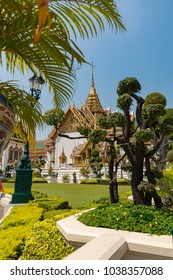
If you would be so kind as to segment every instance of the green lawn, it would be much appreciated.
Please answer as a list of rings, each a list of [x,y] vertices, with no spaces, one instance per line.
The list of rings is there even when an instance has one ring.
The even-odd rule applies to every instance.
[[[58,196],[63,197],[69,201],[69,205],[73,208],[81,208],[86,206],[86,205],[94,200],[98,199],[102,197],[109,197],[109,186],[107,185],[84,184],[62,184],[34,183],[32,186],[32,191],[36,190],[42,192],[47,193],[49,197]],[[125,192],[130,190],[130,186],[124,185],[126,186],[120,185],[119,188],[119,195],[120,195]],[[6,188],[13,188],[14,184],[10,183],[3,183],[3,187]]]

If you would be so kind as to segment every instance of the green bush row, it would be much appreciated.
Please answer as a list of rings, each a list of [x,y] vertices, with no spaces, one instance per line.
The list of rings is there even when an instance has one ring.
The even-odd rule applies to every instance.
[[[25,243],[26,238],[30,231],[34,223],[37,222],[42,219],[43,215],[43,209],[37,207],[37,205],[27,204],[29,205],[24,206],[20,206],[14,207],[11,211],[10,215],[6,217],[3,221],[2,227],[0,229],[0,259],[3,260],[15,260],[19,258],[22,253]]]
[[[63,210],[51,210],[49,215],[49,211],[45,212],[45,209],[38,207],[38,205],[32,202],[24,206],[14,207],[11,212],[9,216],[4,219],[2,227],[0,229],[0,238],[1,242],[0,247],[0,260],[15,260],[19,259],[26,260],[34,259],[41,260],[47,260],[62,259],[73,251],[73,247],[68,245],[68,246],[65,245],[64,240],[61,234],[56,227],[55,221],[59,220],[79,212],[79,210],[61,209]],[[46,219],[47,220],[42,221],[44,214]],[[51,215],[55,219],[50,219]]]
[[[63,219],[69,216],[69,215],[73,215],[77,213],[81,212],[81,210],[67,209],[57,209],[59,210],[55,210],[45,211],[43,214],[43,218],[46,219],[48,218],[49,220],[50,218],[55,220],[56,221]]]
[[[61,209],[64,209],[69,208],[69,204],[67,200],[64,199],[59,197],[57,198],[51,197],[53,198],[49,197],[43,198],[45,197],[41,198],[39,198],[34,200],[33,203],[37,203],[38,206],[42,208],[46,211]]]
[[[97,178],[95,179],[83,179],[81,180],[81,184],[98,184],[109,185],[110,180],[108,179],[103,179]],[[118,185],[128,185],[130,184],[130,180],[128,179],[118,179],[117,182],[118,180]]]
[[[47,180],[44,178],[39,178],[41,177],[37,178],[32,178],[32,182],[35,183],[47,183]],[[1,182],[4,183],[15,183],[15,180],[17,179],[13,178],[1,178]]]
[[[31,229],[29,226],[19,226],[21,225],[15,227],[11,227],[7,229],[0,229],[0,260],[17,260],[20,256],[24,247],[25,241],[27,235]]]
[[[44,178],[32,178],[32,183],[47,183],[47,180]]]
[[[36,205],[31,204],[33,203],[29,203],[29,204],[21,206],[17,206],[13,208],[12,209],[10,215],[7,216],[3,221],[3,223],[1,229],[6,229],[10,227],[14,227],[20,225],[24,225],[31,224],[31,225],[37,221],[42,220],[43,218],[43,209],[40,208]]]
[[[64,240],[61,234],[57,228],[55,224],[55,221],[47,219],[41,222],[35,223],[26,241],[24,249],[22,254],[20,258],[18,259],[23,260],[60,260],[67,256],[68,255],[73,252],[74,248],[70,245],[65,245]]]
[[[98,181],[95,179],[82,179],[80,183],[83,184],[98,184]]]

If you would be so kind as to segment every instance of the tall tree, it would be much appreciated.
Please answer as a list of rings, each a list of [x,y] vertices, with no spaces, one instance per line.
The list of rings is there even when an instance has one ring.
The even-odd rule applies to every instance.
[[[161,146],[166,136],[172,132],[173,128],[173,120],[165,116],[166,98],[161,93],[155,92],[148,94],[145,100],[137,94],[141,91],[141,86],[136,78],[132,77],[133,78],[127,78],[121,81],[120,82],[117,89],[118,96],[117,103],[118,107],[121,109],[126,120],[124,128],[121,135],[116,137],[117,143],[121,145],[132,165],[132,191],[135,204],[147,204],[151,205],[151,199],[153,198],[156,206],[161,208],[162,204],[161,198],[158,195],[154,187],[155,183],[155,179],[151,170],[151,160]],[[136,126],[131,130],[130,123],[130,109],[133,101],[136,101]],[[142,184],[144,177],[144,163],[146,168],[146,175],[148,179],[148,189],[144,189]]]
[[[117,127],[122,128],[124,128],[125,124],[125,119],[123,115],[117,112],[118,113],[112,113],[111,115],[107,116],[102,116],[98,121],[98,125],[97,129],[90,130],[86,130],[86,128],[79,128],[79,132],[84,135],[93,143],[97,144],[100,142],[106,142],[107,148],[106,152],[106,156],[108,164],[108,171],[110,179],[109,187],[110,201],[111,203],[115,203],[119,202],[118,187],[117,178],[118,166],[125,156],[125,154],[121,155],[117,152],[116,145]]]

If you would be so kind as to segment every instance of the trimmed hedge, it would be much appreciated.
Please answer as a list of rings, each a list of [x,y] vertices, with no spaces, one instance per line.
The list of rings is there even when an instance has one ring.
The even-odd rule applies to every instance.
[[[98,178],[94,179],[83,179],[81,180],[81,184],[98,184],[105,185],[109,185],[110,181],[110,179],[103,179]],[[130,180],[128,179],[117,179],[118,185],[128,185],[130,184]]]
[[[32,183],[48,183],[46,179],[44,178],[39,178],[41,177],[37,178],[32,178]]]
[[[15,228],[11,227],[7,229],[0,229],[0,260],[17,260],[20,256],[24,247],[25,241],[25,239],[30,230],[30,227],[28,226],[16,226]]]
[[[67,200],[64,199],[59,197],[57,198],[51,197],[53,198],[49,197],[46,197],[48,198],[40,198],[33,201],[32,203],[37,203],[38,206],[42,208],[44,208],[45,211],[55,210],[60,209],[64,209],[69,208],[69,204]]]
[[[32,191],[32,195],[33,195],[35,200],[38,199],[43,198],[47,198],[48,197],[47,193],[45,193],[37,191]]]
[[[14,207],[11,211],[10,215],[6,217],[3,221],[2,227],[0,229],[0,259],[3,260],[15,260],[19,258],[22,253],[25,244],[25,240],[31,229],[34,223],[40,221],[38,220],[42,220],[43,214],[43,209],[39,208],[38,207],[37,205],[33,205],[29,203],[25,206],[20,206]]]
[[[41,177],[42,178],[39,177],[37,178],[32,178],[32,183],[47,183],[47,180],[46,179]],[[16,179],[14,178],[1,178],[1,182],[4,183],[15,183]]]
[[[17,206],[13,208],[12,209],[10,215],[7,216],[3,221],[3,223],[1,229],[6,229],[10,227],[14,227],[20,225],[25,225],[30,224],[32,225],[36,222],[43,219],[43,209],[38,208],[37,205],[32,205],[30,202],[29,204],[22,206]],[[31,214],[32,212],[32,216]]]
[[[26,241],[22,256],[18,259],[23,260],[60,260],[67,256],[74,251],[73,247],[70,245],[65,246],[64,240],[61,234],[57,228],[56,229],[55,221],[46,219],[45,221],[39,222],[34,225],[32,230]]]
[[[26,260],[34,259],[41,260],[49,260],[62,259],[74,251],[73,247],[69,245],[67,246],[65,245],[64,240],[61,234],[56,227],[55,221],[56,221],[77,213],[81,210],[72,210],[68,209],[58,210],[52,210],[50,215],[48,215],[49,212],[44,212],[43,208],[38,207],[38,205],[31,202],[25,206],[20,206],[13,208],[9,216],[6,217],[3,222],[3,225],[0,229],[0,238],[1,242],[0,249],[0,259],[3,260],[19,260],[17,259]],[[47,214],[47,219],[42,221],[43,214]],[[49,219],[51,215],[54,216],[54,219]]]
[[[97,179],[82,179],[80,183],[81,184],[98,184],[98,183]]]

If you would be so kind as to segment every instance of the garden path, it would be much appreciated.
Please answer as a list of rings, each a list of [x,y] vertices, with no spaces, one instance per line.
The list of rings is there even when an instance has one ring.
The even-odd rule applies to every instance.
[[[4,210],[2,205],[0,205],[0,221],[3,217],[3,212]]]

